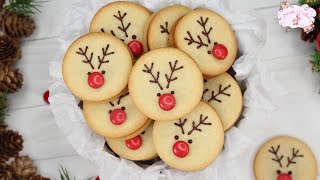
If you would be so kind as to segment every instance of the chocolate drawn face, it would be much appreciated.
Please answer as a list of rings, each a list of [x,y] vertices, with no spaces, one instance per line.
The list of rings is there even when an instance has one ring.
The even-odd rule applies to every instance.
[[[109,61],[107,58],[107,57],[115,53],[109,50],[110,45],[108,44],[107,43],[106,47],[102,47],[102,51],[101,55],[96,56],[95,57],[93,52],[88,52],[89,48],[87,45],[84,49],[79,47],[79,49],[76,53],[83,57],[84,58],[82,61],[83,63],[88,64],[91,68],[92,70],[88,72],[87,71],[88,77],[88,84],[91,88],[96,89],[97,89],[104,85],[105,80],[104,76],[106,72],[105,70],[101,70],[102,65],[105,64],[109,63]],[[92,61],[97,58],[99,63],[97,67],[94,67]]]
[[[290,164],[291,165],[296,164],[298,159],[301,158],[305,157],[304,156],[304,155],[298,152],[301,150],[293,148],[292,149],[292,154],[289,154],[286,159],[282,159],[284,158],[284,155],[280,154],[279,149],[280,151],[280,145],[275,146],[277,147],[271,146],[271,148],[267,151],[273,155],[274,156],[270,159],[273,161],[278,164],[278,168],[276,171],[276,172],[278,175],[277,180],[292,180],[292,170],[290,170]],[[286,172],[283,170],[281,171],[282,168],[289,168]],[[286,160],[287,162],[284,161]]]
[[[121,99],[129,95],[129,92],[127,92],[119,97],[116,102],[114,102],[110,101],[109,104],[114,108],[112,109],[108,109],[109,116],[109,120],[110,120],[112,124],[116,125],[120,125],[124,123],[127,117],[126,108],[125,106],[121,106]]]
[[[160,76],[160,72],[158,70],[156,74],[153,73],[154,63],[150,63],[152,64],[149,66],[146,64],[144,64],[145,69],[141,70],[144,72],[150,74],[150,77],[151,75],[152,79],[148,81],[151,83],[157,84],[158,88],[159,86],[159,93],[157,93],[158,98],[159,96],[158,103],[159,107],[163,110],[165,111],[169,111],[173,109],[175,107],[176,103],[176,101],[174,95],[175,91],[172,90],[170,91],[170,83],[178,79],[178,77],[176,76],[174,76],[174,72],[179,70],[183,69],[183,66],[179,66],[178,64],[178,60],[176,60],[175,59],[174,64],[171,62],[169,62],[170,70],[170,74],[165,74],[165,76],[167,83],[165,87],[163,87],[160,82],[159,80]],[[163,89],[166,88],[169,92],[163,93],[161,95],[160,91],[165,90]]]
[[[192,127],[190,131],[186,132],[185,131],[184,127],[187,121],[187,118],[183,119],[179,119],[179,122],[174,123],[174,125],[179,127],[181,130],[181,132],[180,137],[185,136],[185,132],[189,141],[186,142],[182,140],[178,140],[180,139],[179,135],[175,135],[174,138],[176,141],[173,146],[172,148],[173,152],[177,157],[182,158],[186,157],[189,153],[189,144],[192,144],[192,136],[190,136],[193,132],[197,131],[201,132],[203,127],[204,129],[206,125],[207,126],[211,126],[213,124],[205,121],[208,119],[208,116],[203,116],[203,114],[201,114],[199,118],[199,123],[198,121],[197,125],[195,121],[192,122]]]

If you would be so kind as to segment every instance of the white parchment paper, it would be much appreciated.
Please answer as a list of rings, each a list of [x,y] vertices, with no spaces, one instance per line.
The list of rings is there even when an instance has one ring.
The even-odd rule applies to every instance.
[[[189,180],[200,179],[204,180],[209,179],[225,180],[244,179],[253,179],[252,175],[247,172],[251,172],[252,166],[248,164],[237,165],[237,162],[247,157],[247,152],[255,142],[254,139],[247,135],[239,129],[235,127],[231,128],[226,134],[226,139],[224,148],[217,160],[204,170],[195,172],[185,172],[176,170],[171,168],[161,161],[155,163],[147,168],[143,168],[130,161],[115,157],[107,151],[104,147],[105,142],[103,137],[99,136],[88,128],[78,104],[77,100],[68,89],[65,84],[62,77],[62,62],[63,56],[68,46],[78,37],[88,32],[88,27],[93,16],[98,9],[111,1],[109,0],[76,0],[73,4],[71,9],[65,11],[64,23],[62,26],[63,31],[59,34],[60,49],[56,52],[57,56],[55,60],[50,63],[50,73],[53,79],[53,83],[50,89],[50,101],[52,110],[58,125],[63,131],[77,153],[97,164],[100,169],[100,179],[116,180],[121,179],[141,179],[150,180],[162,178],[167,179],[178,179]],[[135,1],[145,6],[152,11],[156,11],[164,7],[175,4],[180,4],[194,8],[207,8],[216,11],[225,17],[233,27],[237,37],[239,52],[239,57],[233,67],[237,73],[237,79],[248,87],[244,96],[244,106],[255,108],[274,109],[275,107],[264,94],[259,89],[263,88],[259,75],[252,76],[259,67],[259,61],[257,58],[257,54],[265,42],[265,31],[266,27],[265,22],[251,14],[238,13],[237,11],[228,0],[141,0]]]

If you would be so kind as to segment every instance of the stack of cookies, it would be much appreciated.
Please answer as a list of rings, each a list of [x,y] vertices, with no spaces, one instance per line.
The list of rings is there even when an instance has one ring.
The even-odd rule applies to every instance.
[[[90,25],[90,32],[75,40],[66,51],[63,62],[63,77],[66,84],[73,94],[83,100],[83,113],[89,127],[105,138],[110,148],[121,157],[131,160],[149,160],[159,156],[163,161],[172,167],[180,170],[193,171],[202,169],[210,165],[217,157],[223,148],[224,140],[224,132],[234,125],[238,119],[242,110],[242,93],[236,81],[226,71],[233,65],[237,52],[237,46],[235,34],[226,20],[215,12],[205,9],[199,9],[193,10],[187,7],[179,5],[170,6],[153,13],[139,4],[128,2],[114,2],[104,6],[95,14]]]

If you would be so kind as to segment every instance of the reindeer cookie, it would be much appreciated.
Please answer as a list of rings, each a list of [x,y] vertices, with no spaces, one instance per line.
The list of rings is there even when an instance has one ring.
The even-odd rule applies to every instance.
[[[181,18],[183,16],[193,10],[185,6],[179,5],[173,5],[160,10],[155,16],[151,23],[150,24],[148,32],[148,45],[150,50],[153,50],[159,48],[165,47],[169,47],[169,36],[171,28],[175,22]]]
[[[257,154],[255,158],[254,165],[254,170],[255,176],[257,180],[316,180],[317,172],[317,162],[315,157],[312,151],[306,144],[299,140],[295,138],[287,136],[278,136],[266,142],[260,149]]]
[[[166,163],[172,167],[181,170],[190,171],[194,171],[202,169],[210,165],[217,157],[220,153],[222,149],[224,141],[224,133],[222,125],[218,115],[207,103],[200,102],[198,106],[188,115],[172,121],[155,121],[153,135],[156,150],[160,158]]]
[[[101,101],[112,98],[121,93],[127,85],[130,71],[132,67],[132,57],[126,46],[118,39],[110,35],[102,33],[89,33],[75,40],[69,47],[65,54],[63,62],[63,77],[66,84],[73,94],[74,94],[84,101]]]
[[[149,52],[143,55],[136,63],[131,71],[129,83],[129,92],[134,103],[140,111],[148,117],[155,120],[172,120],[177,119],[191,112],[201,99],[203,88],[203,81],[201,73],[195,62],[186,53],[174,48],[161,48]]]
[[[135,106],[132,102],[131,98],[128,92],[126,92],[119,97],[109,102],[83,102],[83,112],[88,125],[92,129],[102,136],[112,138],[117,138],[126,136],[140,128],[147,120],[148,118],[141,113]]]
[[[242,93],[238,84],[228,73],[223,73],[223,74],[211,79],[204,81],[204,88],[203,95],[202,99],[210,105],[218,114],[223,124],[224,130],[226,130],[233,126],[238,119],[241,113],[243,104],[242,103]]]
[[[176,26],[174,33],[174,43],[176,47],[184,51],[192,57],[198,64],[203,75],[210,77],[219,75],[227,71],[232,65],[236,57],[237,51],[237,47],[236,38],[234,33],[230,26],[223,17],[216,13],[210,10],[202,9],[198,9],[189,13],[182,18]]]
[[[151,123],[141,134],[134,137],[130,139],[125,140],[111,139],[106,138],[106,140],[110,148],[117,154],[121,157],[126,159],[133,160],[148,160],[157,157],[157,155],[156,150],[155,150],[152,136],[153,130],[153,123]]]
[[[136,57],[140,56],[143,52],[143,46],[146,46],[146,44],[142,44],[142,37],[144,26],[151,13],[144,7],[138,4],[130,2],[123,2],[119,1],[108,4],[100,9],[94,16],[90,25],[90,32],[100,32],[109,33],[117,37],[125,43],[129,48],[134,56]]]

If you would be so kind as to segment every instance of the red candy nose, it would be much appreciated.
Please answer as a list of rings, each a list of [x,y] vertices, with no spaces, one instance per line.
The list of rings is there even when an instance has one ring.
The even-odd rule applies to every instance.
[[[43,95],[43,97],[44,101],[48,104],[50,104],[49,99],[48,101],[49,95],[49,90],[47,90]]]
[[[140,55],[142,52],[143,47],[141,43],[140,42],[136,40],[131,40],[133,41],[130,41],[127,45],[131,51],[132,53],[135,57]]]
[[[216,46],[215,44],[212,50],[212,54],[214,55],[214,57],[220,60],[222,60],[226,58],[228,54],[228,50],[224,45],[220,44],[216,44]]]
[[[286,174],[282,174],[278,175],[278,176],[277,180],[292,180],[292,177],[290,175]]]
[[[164,94],[162,95],[161,95],[158,101],[158,103],[161,109],[165,111],[169,111],[174,108],[176,103],[175,98],[172,94]]]
[[[126,112],[124,110],[120,109],[115,109],[111,112],[110,116],[110,120],[113,124],[117,125],[121,125],[126,119]]]
[[[126,140],[126,145],[129,149],[134,150],[138,149],[142,144],[142,139],[139,135],[131,139]]]
[[[104,83],[104,77],[101,73],[97,72],[95,72],[91,73],[88,77],[88,82],[89,86],[95,89],[100,88]]]
[[[182,158],[186,157],[188,155],[189,151],[189,146],[186,142],[182,141],[177,141],[173,146],[172,151],[173,149],[173,152],[177,157]]]

